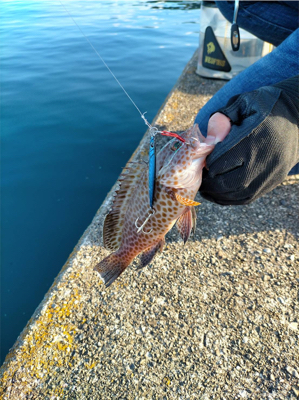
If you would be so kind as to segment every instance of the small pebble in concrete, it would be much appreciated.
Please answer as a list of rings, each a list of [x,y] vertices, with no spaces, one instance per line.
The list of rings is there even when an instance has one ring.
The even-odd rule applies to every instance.
[[[264,251],[264,252],[268,254],[271,254],[271,249],[267,248],[266,248],[262,250]]]

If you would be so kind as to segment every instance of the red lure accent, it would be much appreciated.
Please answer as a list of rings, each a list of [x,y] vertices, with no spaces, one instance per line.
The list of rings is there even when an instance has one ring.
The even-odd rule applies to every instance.
[[[169,136],[177,138],[179,140],[184,143],[185,142],[187,141],[179,135],[175,133],[166,131],[161,131],[158,133],[160,133],[165,136]]]

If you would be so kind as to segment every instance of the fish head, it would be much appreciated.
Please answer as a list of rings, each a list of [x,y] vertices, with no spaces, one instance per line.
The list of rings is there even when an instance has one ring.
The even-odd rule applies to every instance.
[[[163,165],[159,171],[157,178],[162,185],[169,187],[178,189],[183,188],[195,188],[200,186],[202,177],[202,170],[205,164],[205,159],[207,155],[211,153],[215,146],[214,144],[206,144],[205,139],[200,132],[197,124],[182,134],[185,143],[177,139],[172,140],[167,148],[167,157],[165,157]]]
[[[158,153],[157,155],[156,166],[158,172],[171,158],[174,154],[174,151],[179,147],[182,142],[175,138],[174,139],[168,140],[168,141],[161,149]],[[180,136],[183,140],[184,141],[190,142],[190,136],[194,137],[198,140],[198,135],[201,136],[201,140],[204,139],[204,138],[199,131],[198,126],[197,124],[180,134]]]

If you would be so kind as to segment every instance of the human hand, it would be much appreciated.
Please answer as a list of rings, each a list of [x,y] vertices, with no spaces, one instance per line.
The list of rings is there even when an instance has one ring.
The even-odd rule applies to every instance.
[[[199,191],[203,197],[218,204],[227,205],[247,204],[273,189],[283,181],[292,167],[298,162],[299,143],[298,138],[298,107],[296,93],[293,98],[283,90],[273,87],[264,87],[256,91],[243,94],[232,98],[225,107],[218,111],[224,114],[216,113],[210,119],[208,127],[207,143],[218,143],[213,151],[207,158],[207,164],[204,170],[202,184]]]

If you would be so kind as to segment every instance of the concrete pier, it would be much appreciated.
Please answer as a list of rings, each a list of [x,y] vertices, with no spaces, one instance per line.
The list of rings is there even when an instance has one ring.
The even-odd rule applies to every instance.
[[[248,206],[222,207],[203,200],[198,209],[197,230],[185,247],[174,228],[166,237],[167,245],[163,253],[149,266],[137,273],[131,265],[108,290],[100,281],[93,268],[108,252],[102,247],[102,224],[117,184],[113,187],[65,265],[8,355],[1,369],[0,398],[5,400],[38,399],[218,399],[296,399],[299,395],[299,221],[299,175],[288,179],[270,193]],[[203,79],[195,74],[197,55],[195,54],[188,64],[154,120],[155,125],[168,130],[182,131],[191,126],[198,111],[225,82]],[[132,157],[135,161],[146,156],[150,137],[147,132]]]

